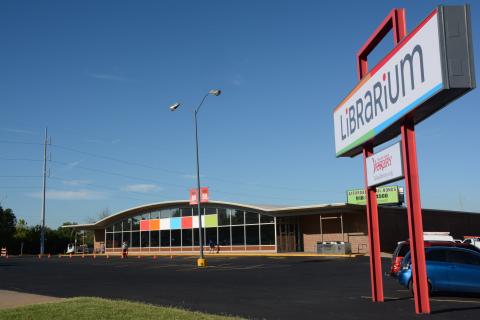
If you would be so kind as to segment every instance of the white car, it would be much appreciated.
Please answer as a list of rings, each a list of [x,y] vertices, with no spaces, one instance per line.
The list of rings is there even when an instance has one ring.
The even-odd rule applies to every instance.
[[[468,238],[463,241],[463,243],[466,243],[474,246],[478,248],[480,248],[480,238]]]

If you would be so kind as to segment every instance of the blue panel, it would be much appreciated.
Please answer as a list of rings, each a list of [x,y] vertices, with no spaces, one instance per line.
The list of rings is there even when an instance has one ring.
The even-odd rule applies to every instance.
[[[170,228],[173,229],[181,229],[181,217],[174,217],[176,218],[171,218],[170,221]]]

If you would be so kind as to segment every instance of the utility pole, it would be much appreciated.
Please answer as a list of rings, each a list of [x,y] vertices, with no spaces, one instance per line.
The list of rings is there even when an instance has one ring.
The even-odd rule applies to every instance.
[[[45,128],[44,152],[43,178],[43,184],[42,191],[43,195],[42,200],[41,224],[40,248],[40,254],[44,256],[45,250],[45,207],[46,189],[46,185],[47,163],[47,151],[48,137],[47,128]]]

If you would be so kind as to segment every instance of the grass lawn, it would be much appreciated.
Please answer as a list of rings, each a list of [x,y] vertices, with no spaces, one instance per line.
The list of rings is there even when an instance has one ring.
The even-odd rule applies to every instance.
[[[105,319],[133,319],[137,320],[144,319],[176,319],[180,320],[187,319],[212,319],[216,320],[225,319],[241,319],[239,318],[213,315],[174,308],[166,307],[161,307],[140,303],[118,300],[110,300],[98,298],[83,297],[66,299],[60,302],[45,303],[9,309],[0,310],[0,319],[31,320],[47,320],[52,319],[73,320],[92,319],[96,320]]]

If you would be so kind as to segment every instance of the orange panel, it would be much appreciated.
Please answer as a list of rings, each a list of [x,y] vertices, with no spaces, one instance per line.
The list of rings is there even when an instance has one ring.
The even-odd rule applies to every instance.
[[[160,230],[160,220],[158,219],[154,219],[150,220],[150,230]]]

